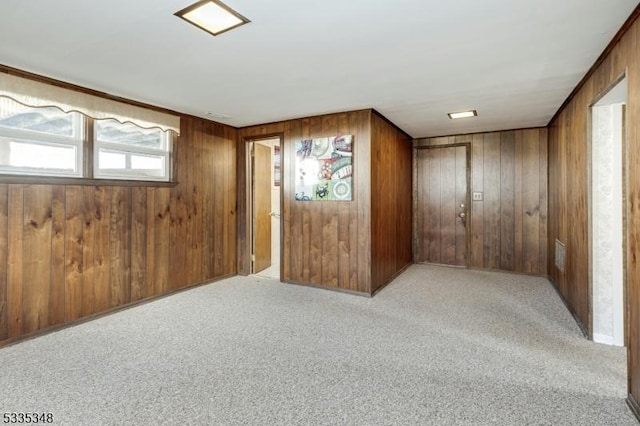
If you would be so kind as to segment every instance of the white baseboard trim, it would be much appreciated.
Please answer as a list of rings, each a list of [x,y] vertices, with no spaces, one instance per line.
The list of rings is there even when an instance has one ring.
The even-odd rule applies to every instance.
[[[596,343],[604,344],[608,345],[617,346],[616,344],[613,336],[604,335],[602,334],[594,333],[593,336],[593,341]]]

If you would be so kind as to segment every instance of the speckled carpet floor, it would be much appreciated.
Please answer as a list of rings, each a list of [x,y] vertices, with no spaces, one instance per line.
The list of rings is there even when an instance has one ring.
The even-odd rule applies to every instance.
[[[550,284],[544,279],[415,264],[373,299],[285,284],[264,278],[236,277],[181,293],[38,338],[0,349],[0,412],[51,412],[56,424],[83,425],[441,425],[456,424],[545,425],[634,425],[636,421],[626,405],[626,350],[600,345],[585,340]]]

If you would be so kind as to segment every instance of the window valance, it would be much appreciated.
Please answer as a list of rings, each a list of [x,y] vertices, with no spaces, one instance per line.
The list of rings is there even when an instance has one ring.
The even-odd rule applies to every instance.
[[[56,107],[65,112],[75,111],[97,120],[106,119],[113,119],[123,123],[132,123],[143,128],[159,128],[165,131],[173,131],[180,134],[180,117],[165,113],[103,98],[96,96],[3,73],[0,73],[0,97],[5,97],[30,107]]]

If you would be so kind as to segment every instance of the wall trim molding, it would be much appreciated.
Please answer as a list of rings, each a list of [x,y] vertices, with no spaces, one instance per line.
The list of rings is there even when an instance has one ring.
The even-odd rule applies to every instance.
[[[606,345],[615,346],[613,337],[607,335],[596,333],[593,334],[593,339],[594,343],[604,344]]]
[[[330,287],[316,284],[299,282],[297,281],[288,280],[284,281],[281,281],[283,284],[294,285],[294,286],[307,287],[320,290],[327,290],[340,293],[370,298],[373,296],[369,293],[346,289],[335,287]]]
[[[372,292],[370,297],[374,297],[375,296],[381,291],[384,289],[409,268],[415,264],[412,260],[404,266],[389,278],[386,282],[382,284],[379,288]]]
[[[506,132],[510,132],[530,130],[547,129],[549,125],[541,125],[537,126],[518,128],[513,128],[501,129],[486,131],[463,133],[448,134],[444,135],[428,136],[413,138],[414,143],[421,140],[430,139],[434,139],[450,137],[469,136],[484,134],[488,134]]]
[[[626,401],[633,414],[634,414],[639,422],[640,422],[640,406],[631,393],[629,393],[627,398]]]
[[[237,246],[236,262],[238,274],[242,276],[249,276],[252,272],[252,261],[251,261],[253,237],[252,198],[252,175],[251,152],[247,147],[251,143],[262,140],[273,139],[279,139],[281,150],[285,149],[285,132],[276,132],[262,135],[239,136],[239,144],[242,149],[238,149],[236,177],[238,203],[236,212]],[[280,227],[280,253],[281,257],[279,270],[281,283],[285,272],[282,256],[285,250],[284,243],[284,216],[281,214]],[[280,212],[284,212],[284,181],[280,186]],[[284,180],[285,167],[290,167],[285,161],[285,156],[281,154],[281,172]]]
[[[58,331],[114,314],[118,312],[139,306],[190,290],[207,285],[212,284],[225,279],[231,278],[238,275],[237,273],[232,273],[209,280],[191,285],[154,296],[149,297],[122,305],[66,323],[59,324],[42,329],[30,334],[21,336],[6,340],[0,342],[0,349],[33,339]]]
[[[100,179],[80,177],[78,178],[54,176],[45,176],[0,174],[0,184],[42,185],[96,186],[95,187],[109,186],[130,187],[163,187],[172,188],[177,186],[180,183],[176,181],[158,181],[136,180],[104,179]]]
[[[562,294],[559,289],[558,283],[554,279],[550,277],[546,277],[552,285],[552,286],[564,304],[567,309],[571,314],[576,322],[579,328],[583,334],[586,339],[591,340],[590,335],[588,328],[584,325],[578,316],[576,312],[571,306]]]

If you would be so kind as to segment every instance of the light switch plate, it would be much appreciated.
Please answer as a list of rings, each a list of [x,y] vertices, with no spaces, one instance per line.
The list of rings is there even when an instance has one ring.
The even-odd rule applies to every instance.
[[[473,192],[472,197],[473,195],[473,201],[482,201],[483,199],[483,193],[481,192]]]

